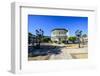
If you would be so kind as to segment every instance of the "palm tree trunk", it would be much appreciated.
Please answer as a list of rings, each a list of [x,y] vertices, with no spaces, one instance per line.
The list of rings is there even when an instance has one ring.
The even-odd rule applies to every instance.
[[[80,47],[80,37],[79,39],[79,49]]]

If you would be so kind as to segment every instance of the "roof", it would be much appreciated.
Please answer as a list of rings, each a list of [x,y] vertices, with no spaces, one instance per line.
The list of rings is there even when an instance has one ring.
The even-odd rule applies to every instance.
[[[63,28],[56,28],[51,31],[60,30],[64,30],[68,32],[68,30]]]

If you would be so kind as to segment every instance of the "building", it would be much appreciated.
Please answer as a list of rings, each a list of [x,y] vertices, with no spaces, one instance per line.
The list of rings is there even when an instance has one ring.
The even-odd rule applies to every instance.
[[[88,37],[86,36],[87,37],[82,37],[81,40],[81,42],[85,45],[89,44],[88,43]]]
[[[56,28],[52,30],[51,33],[51,39],[54,43],[55,42],[59,43],[67,41],[68,35],[67,36],[68,30],[61,28]]]

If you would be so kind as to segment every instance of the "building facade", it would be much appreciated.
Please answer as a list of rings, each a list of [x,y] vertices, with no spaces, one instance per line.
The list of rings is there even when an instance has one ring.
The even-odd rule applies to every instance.
[[[57,29],[53,29],[51,32],[51,39],[54,43],[55,42],[59,43],[67,41],[68,35],[67,37],[68,30],[61,28],[55,28]]]

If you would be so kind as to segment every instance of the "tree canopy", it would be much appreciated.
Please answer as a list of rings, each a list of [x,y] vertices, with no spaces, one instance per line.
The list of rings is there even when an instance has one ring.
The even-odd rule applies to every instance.
[[[72,36],[68,38],[68,40],[73,42],[74,43],[77,38],[74,36]]]

